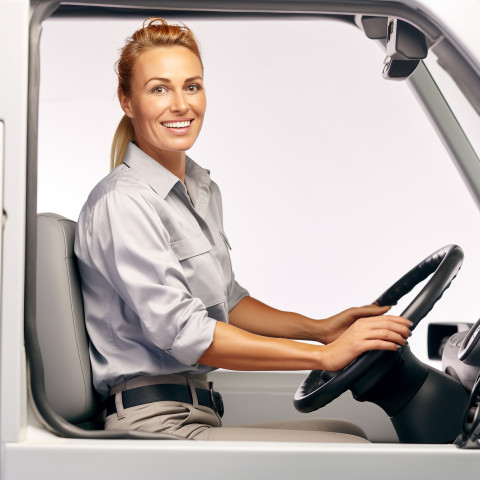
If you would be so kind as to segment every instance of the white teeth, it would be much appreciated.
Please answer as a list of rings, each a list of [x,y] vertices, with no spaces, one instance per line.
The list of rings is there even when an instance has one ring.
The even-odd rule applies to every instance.
[[[190,126],[191,121],[184,121],[180,122],[165,122],[161,123],[166,127],[171,128],[181,128]]]

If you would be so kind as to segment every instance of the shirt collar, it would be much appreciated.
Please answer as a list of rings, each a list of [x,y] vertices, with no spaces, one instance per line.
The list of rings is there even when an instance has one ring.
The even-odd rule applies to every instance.
[[[156,193],[165,198],[177,183],[181,183],[180,179],[163,166],[137,147],[134,143],[130,142],[128,146],[123,162],[129,167],[134,169],[150,186]],[[185,175],[208,188],[210,184],[210,171],[201,167],[195,162],[187,156],[186,159],[186,170]]]

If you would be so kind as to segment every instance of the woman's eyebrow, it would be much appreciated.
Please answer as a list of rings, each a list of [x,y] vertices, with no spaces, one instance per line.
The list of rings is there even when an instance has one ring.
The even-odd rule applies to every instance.
[[[196,76],[188,78],[185,81],[185,83],[188,83],[192,81],[199,80],[203,80],[203,77],[201,76]]]
[[[166,78],[156,77],[152,77],[145,82],[144,86],[146,86],[149,82],[154,81],[159,81],[163,83],[171,83],[171,80]]]
[[[172,83],[170,79],[166,78],[158,77],[152,77],[145,82],[144,86],[146,86],[149,82],[154,81],[159,81],[163,83],[167,83],[171,84]],[[199,80],[203,80],[203,77],[201,76],[193,76],[195,77],[191,77],[184,80],[184,83],[188,83],[192,81]]]

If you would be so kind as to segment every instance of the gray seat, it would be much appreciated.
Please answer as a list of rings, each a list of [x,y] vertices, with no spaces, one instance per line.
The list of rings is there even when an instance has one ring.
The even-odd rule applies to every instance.
[[[92,417],[99,409],[92,384],[91,371],[88,352],[88,341],[85,328],[83,304],[79,275],[73,249],[76,223],[53,213],[38,214],[37,231],[36,312],[38,317],[37,328],[38,340],[42,356],[45,375],[45,389],[47,400],[57,414],[72,423],[82,422]]]
[[[30,388],[38,411],[43,419],[54,431],[63,436],[82,438],[131,438],[154,439],[179,439],[180,437],[169,434],[153,434],[146,432],[131,431],[125,432],[103,430],[102,405],[93,388],[88,348],[88,339],[85,327],[83,304],[79,274],[73,249],[76,223],[54,213],[40,213],[37,218],[36,287],[27,297],[25,332],[26,347],[30,370]]]

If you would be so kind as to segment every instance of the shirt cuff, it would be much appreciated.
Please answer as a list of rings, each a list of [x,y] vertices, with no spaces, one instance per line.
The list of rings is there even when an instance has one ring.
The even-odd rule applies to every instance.
[[[228,306],[228,310],[229,312],[238,304],[241,299],[247,296],[250,296],[249,292],[244,288],[239,285],[235,280],[233,284],[231,291],[227,300]]]
[[[173,347],[168,352],[180,362],[185,365],[193,366],[197,365],[199,359],[212,343],[215,329],[217,321],[207,316],[206,312],[196,312],[190,319],[176,337]]]

